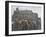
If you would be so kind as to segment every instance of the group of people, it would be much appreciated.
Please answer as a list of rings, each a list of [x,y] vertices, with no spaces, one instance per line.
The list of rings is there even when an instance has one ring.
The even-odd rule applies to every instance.
[[[32,25],[30,20],[16,20],[16,26],[18,30],[26,30],[31,28],[31,24]]]

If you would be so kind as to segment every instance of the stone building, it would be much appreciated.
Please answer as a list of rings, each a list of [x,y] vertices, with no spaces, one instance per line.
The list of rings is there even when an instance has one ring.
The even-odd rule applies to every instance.
[[[12,31],[21,30],[36,30],[41,29],[41,20],[42,19],[38,18],[38,14],[36,13],[34,13],[30,10],[19,10],[17,7],[15,12],[14,10],[14,13],[12,17],[12,22],[14,22],[12,26]]]

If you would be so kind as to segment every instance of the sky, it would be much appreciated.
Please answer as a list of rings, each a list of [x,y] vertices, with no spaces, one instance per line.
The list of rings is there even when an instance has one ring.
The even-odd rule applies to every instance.
[[[19,10],[32,10],[33,13],[37,13],[39,18],[40,16],[41,18],[41,12],[42,12],[41,8],[42,10],[41,6],[36,6],[32,5],[28,4],[30,5],[26,4],[17,4],[19,3],[16,4],[11,6],[11,11],[13,16],[14,12],[15,9],[15,12],[17,7]]]

